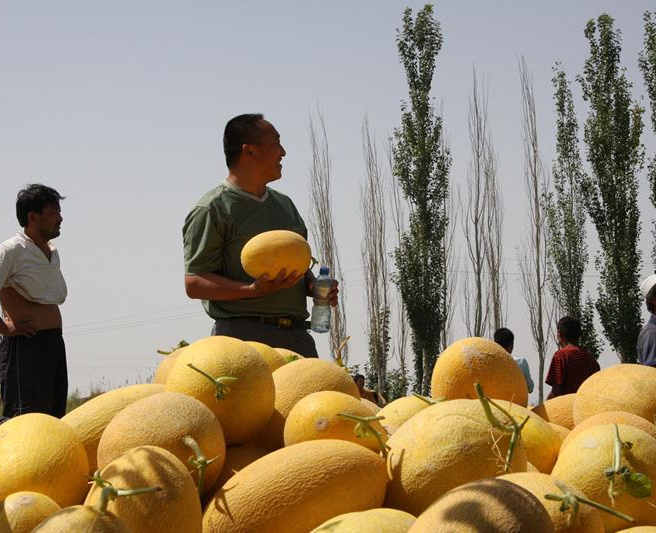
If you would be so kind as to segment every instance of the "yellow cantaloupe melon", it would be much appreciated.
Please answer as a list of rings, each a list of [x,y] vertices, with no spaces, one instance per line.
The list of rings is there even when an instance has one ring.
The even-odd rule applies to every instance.
[[[238,444],[247,442],[266,425],[273,411],[274,403],[274,383],[269,366],[255,348],[241,340],[224,336],[213,336],[196,341],[188,346],[178,358],[168,377],[166,385],[166,390],[187,394],[194,397],[209,407],[221,424],[227,444]],[[217,399],[217,387],[210,379],[189,367],[189,363],[214,378],[229,376],[237,380],[227,384],[229,390],[221,399]]]
[[[646,525],[656,523],[656,501],[653,496],[646,498],[636,498],[626,491],[622,480],[618,479],[615,484],[617,494],[613,505],[608,494],[609,481],[605,473],[608,468],[612,468],[616,425],[608,424],[589,427],[573,437],[561,450],[557,461],[551,473],[552,477],[580,490],[590,499],[615,509],[636,519],[635,525]],[[622,453],[621,466],[626,466],[633,472],[639,472],[646,475],[652,480],[656,480],[656,439],[640,429],[627,425],[617,425],[621,441],[631,444],[631,448]],[[607,531],[616,531],[629,525],[624,521],[607,513],[601,513],[601,518]]]
[[[547,422],[550,427],[557,433],[561,440],[561,447],[564,440],[567,436],[568,436],[571,431],[567,428],[554,423],[548,422]]]
[[[468,483],[453,489],[438,500],[419,516],[408,533],[463,533],[502,532],[553,533],[554,527],[546,510],[539,500],[528,491],[517,485],[506,480],[495,478]]]
[[[31,533],[33,529],[46,519],[62,508],[52,499],[44,494],[31,491],[21,491],[9,495],[5,500],[5,510],[12,533]]]
[[[381,409],[382,408],[375,403],[365,398],[361,398],[360,401],[364,406],[371,410],[374,414],[378,413]]]
[[[262,448],[250,443],[228,447],[226,451],[226,456],[223,467],[214,485],[214,492],[219,488],[229,479],[239,471],[253,462],[269,453],[266,449]]]
[[[164,391],[164,386],[160,384],[137,384],[116,389],[106,392],[84,403],[64,416],[62,420],[72,428],[78,436],[85,448],[89,467],[89,475],[93,474],[97,468],[97,447],[104,430],[114,416],[129,404],[146,397]]]
[[[62,507],[79,503],[83,499],[87,489],[88,462],[85,450],[73,429],[60,419],[41,413],[28,413],[11,419],[0,425],[0,500],[4,500],[10,494],[21,491],[30,491],[42,493],[51,498]]]
[[[632,413],[617,411],[605,411],[587,418],[575,426],[573,430],[569,433],[563,442],[563,447],[576,435],[587,428],[597,425],[602,425],[615,423],[629,425],[639,428],[656,438],[656,425],[639,416]]]
[[[120,497],[109,502],[106,510],[118,517],[127,527],[131,533],[201,533],[202,514],[197,489],[187,467],[171,453],[161,448],[153,446],[139,446],[130,450],[107,465],[99,472],[102,479],[110,483],[117,489],[135,489],[147,487],[161,487],[161,491],[128,497]],[[98,505],[102,490],[98,485],[94,485],[90,490],[85,501],[85,505]]]
[[[364,511],[343,514],[333,518],[325,522],[320,526],[312,531],[312,533],[406,533],[415,521],[415,517],[405,512],[399,510],[386,508],[378,508]]]
[[[287,416],[284,428],[284,444],[287,446],[301,442],[320,439],[338,439],[350,441],[364,446],[376,452],[381,451],[381,444],[387,440],[387,434],[378,420],[370,423],[372,429],[378,432],[381,442],[373,435],[369,434],[358,437],[355,432],[356,421],[340,416],[340,414],[354,415],[358,417],[375,417],[374,411],[366,406],[358,399],[350,395],[336,391],[320,391],[308,395],[297,402]]]
[[[639,526],[635,527],[632,527],[627,529],[623,529],[616,532],[617,533],[656,533],[656,526]]]
[[[286,348],[274,347],[275,350],[282,355],[287,363],[295,360],[304,358],[305,357],[293,351]]]
[[[285,269],[287,276],[295,271],[298,275],[302,275],[310,268],[311,252],[308,242],[300,234],[287,230],[273,230],[258,234],[250,239],[243,247],[241,253],[241,264],[247,274],[256,279],[265,274],[272,279],[276,277],[281,270]]]
[[[381,424],[386,430],[390,436],[405,422],[417,413],[425,408],[429,407],[429,403],[415,396],[405,396],[397,399],[384,406],[377,414],[385,418],[381,420]]]
[[[473,383],[479,382],[489,398],[507,400],[526,407],[528,398],[528,391],[525,379],[518,365],[506,350],[492,340],[478,337],[471,337],[455,341],[439,355],[432,372],[431,393],[434,398],[443,398],[447,400],[460,398],[473,399],[477,398]]]
[[[245,341],[251,346],[256,349],[268,365],[272,373],[274,371],[288,362],[280,352],[263,343],[252,341]]]
[[[617,364],[597,372],[584,381],[577,392],[573,408],[574,421],[577,425],[587,418],[604,411],[620,411],[629,412],[640,416],[653,423],[656,419],[656,394],[649,394],[644,391],[656,391],[656,368],[637,364]]]
[[[557,487],[552,477],[546,474],[525,472],[527,473],[515,473],[499,476],[499,478],[512,482],[533,494],[543,505],[547,511],[554,525],[554,533],[604,533],[604,526],[601,518],[600,511],[590,506],[581,504],[576,514],[571,509],[565,512],[560,510],[561,502],[547,499],[545,494],[563,495],[562,491]],[[582,492],[572,487],[568,487],[576,496],[585,496]]]
[[[397,429],[387,442],[390,449],[388,458],[392,477],[387,489],[386,506],[406,511],[416,516],[426,510],[431,504],[450,490],[467,482],[495,476],[502,473],[510,437],[493,428],[488,421],[465,410],[460,414],[454,408],[454,402],[476,402],[469,400],[454,400],[450,402],[442,402],[422,410]],[[525,449],[520,439],[515,449],[510,466],[510,472],[525,471],[527,463]]]
[[[206,508],[203,519],[203,531],[217,533],[250,533],[258,531],[267,532],[306,533],[331,518],[344,513],[359,511],[380,507],[384,498],[387,475],[384,458],[364,447],[346,441],[326,439],[299,443],[273,452],[255,461],[241,470],[226,482]]]
[[[38,526],[33,533],[63,533],[67,532],[102,533],[132,533],[121,520],[113,514],[109,512],[102,512],[94,507],[83,505],[78,505],[65,508],[52,515]]]
[[[573,405],[576,394],[566,394],[547,400],[543,403],[533,407],[533,411],[545,420],[559,425],[571,430],[575,426],[573,415]]]
[[[196,441],[206,460],[214,459],[205,469],[203,483],[204,490],[208,490],[215,482],[223,466],[226,447],[221,425],[209,408],[198,400],[190,396],[174,392],[162,392],[137,401],[128,406],[115,416],[102,435],[98,448],[98,467],[102,469],[112,461],[132,448],[144,445],[158,446],[171,452],[191,469],[188,460],[193,454],[192,449],[182,441],[188,435]],[[198,470],[192,469],[191,474],[198,485]]]
[[[272,375],[275,386],[275,402],[273,413],[264,429],[255,439],[255,443],[269,450],[278,449],[284,445],[284,427],[286,418],[293,407],[298,401],[311,393],[328,390],[343,392],[359,399],[360,397],[357,386],[345,368],[339,366],[332,362],[314,358],[305,358],[288,363],[274,371]]]

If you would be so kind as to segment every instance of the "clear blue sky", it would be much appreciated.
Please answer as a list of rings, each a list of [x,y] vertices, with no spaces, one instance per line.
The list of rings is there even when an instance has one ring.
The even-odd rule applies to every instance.
[[[181,228],[186,213],[199,197],[227,174],[218,142],[226,120],[242,112],[263,112],[277,126],[287,151],[283,179],[273,186],[293,197],[307,221],[310,210],[308,180],[310,161],[308,116],[318,106],[325,116],[333,166],[335,223],[346,279],[352,364],[366,361],[360,244],[359,191],[364,171],[360,126],[365,113],[381,142],[399,125],[399,104],[407,92],[394,41],[404,7],[422,8],[423,2],[364,1],[356,2],[188,2],[0,1],[0,241],[11,236],[17,228],[13,207],[17,190],[27,182],[42,181],[64,193],[62,235],[57,240],[70,295],[63,307],[71,386],[85,390],[92,384],[116,385],[146,378],[156,363],[155,349],[208,335],[211,324],[199,305],[184,295]],[[553,156],[552,64],[560,59],[571,78],[580,71],[588,50],[583,31],[587,19],[608,11],[624,34],[623,61],[634,84],[634,97],[644,98],[645,90],[636,63],[642,40],[642,13],[653,5],[646,1],[519,2],[521,1],[440,1],[435,8],[445,36],[434,83],[434,97],[442,108],[454,162],[450,179],[462,185],[469,157],[466,123],[473,65],[488,85],[490,122],[498,155],[505,216],[505,252],[509,289],[509,327],[517,332],[516,351],[528,357],[535,375],[537,366],[517,277],[516,250],[527,222],[522,169],[518,60],[524,54],[534,78],[542,157],[548,169]],[[650,225],[655,213],[642,190],[644,272],[649,271]],[[649,156],[656,150],[647,112],[645,142]],[[597,283],[592,267],[587,280],[592,291]],[[617,361],[609,352],[602,357],[603,365]],[[585,115],[577,86],[578,114]],[[319,338],[319,346],[326,357],[326,338]],[[464,334],[458,316],[454,335]],[[591,229],[590,245],[596,248],[596,236]]]

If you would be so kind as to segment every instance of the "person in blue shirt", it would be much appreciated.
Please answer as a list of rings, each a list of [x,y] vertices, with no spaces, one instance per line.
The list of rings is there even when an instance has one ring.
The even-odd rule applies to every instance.
[[[640,290],[645,302],[647,309],[650,313],[650,318],[640,331],[638,338],[636,347],[637,353],[637,362],[652,367],[656,367],[656,274],[652,274],[642,281],[640,285]]]
[[[494,332],[494,341],[501,346],[511,355],[514,347],[514,334],[507,328],[500,328]],[[531,377],[528,363],[525,358],[517,357],[512,357],[518,365],[524,376],[527,386],[529,394],[533,392],[534,386],[533,381]]]

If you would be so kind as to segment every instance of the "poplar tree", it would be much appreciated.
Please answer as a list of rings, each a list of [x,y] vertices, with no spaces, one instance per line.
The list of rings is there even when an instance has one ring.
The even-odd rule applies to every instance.
[[[545,209],[547,220],[547,243],[550,256],[549,269],[550,287],[561,313],[581,319],[582,326],[581,345],[597,358],[600,352],[600,344],[594,328],[594,306],[590,297],[582,304],[583,279],[589,256],[586,235],[586,226],[585,204],[580,184],[586,179],[579,151],[578,126],[570,84],[561,66],[557,63],[554,69],[553,83],[556,112],[556,156],[552,170],[552,181],[554,190],[545,195]]]
[[[425,394],[429,392],[432,370],[439,350],[443,303],[447,296],[445,238],[447,234],[449,214],[447,210],[451,157],[443,139],[443,120],[436,112],[430,95],[436,62],[443,40],[439,23],[434,18],[432,5],[426,5],[413,20],[411,8],[404,10],[402,30],[397,30],[397,48],[408,82],[409,100],[401,103],[401,126],[394,131],[393,157],[394,171],[409,206],[409,218],[408,227],[395,251],[396,275],[395,280],[404,302],[411,330],[415,367],[415,389]]]
[[[644,111],[631,97],[632,83],[626,78],[626,69],[620,65],[621,45],[621,31],[614,29],[614,19],[607,14],[603,14],[596,19],[589,20],[584,34],[589,42],[589,57],[585,61],[583,73],[577,78],[583,90],[583,97],[590,107],[585,124],[584,136],[591,173],[580,177],[587,212],[594,224],[599,238],[600,250],[595,259],[595,264],[600,274],[598,297],[595,303],[605,335],[623,363],[636,362],[636,342],[641,326],[641,299],[638,287],[641,258],[638,243],[640,232],[640,214],[637,201],[638,191],[637,175],[644,165],[644,149],[640,139],[643,128],[642,115]]]

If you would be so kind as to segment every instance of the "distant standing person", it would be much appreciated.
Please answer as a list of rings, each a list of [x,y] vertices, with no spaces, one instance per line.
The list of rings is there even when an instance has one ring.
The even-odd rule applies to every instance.
[[[376,391],[365,388],[365,379],[364,375],[360,374],[356,374],[353,378],[358,388],[361,397],[374,403],[380,407],[383,407],[386,403],[386,402],[382,395]]]
[[[590,376],[601,369],[599,364],[587,350],[581,348],[577,345],[581,335],[581,325],[579,320],[573,317],[565,316],[558,321],[557,328],[557,338],[560,349],[553,356],[546,380],[547,384],[552,387],[548,399],[567,394],[576,393],[582,383]]]
[[[637,342],[637,359],[638,363],[656,368],[656,274],[652,274],[642,281],[640,287],[647,309],[650,313],[650,318],[640,331]]]
[[[0,323],[0,385],[2,390],[3,418],[9,418],[29,412],[40,412],[59,417],[65,415],[68,386],[65,346],[62,334],[62,320],[59,308],[67,296],[67,287],[61,271],[58,251],[50,241],[59,236],[62,220],[60,202],[63,198],[55,189],[34,183],[17,194],[16,211],[18,221],[23,230],[0,244],[0,301],[3,313]]]
[[[512,354],[514,347],[514,335],[512,331],[507,328],[500,328],[494,332],[494,341],[501,346],[510,354]],[[534,383],[531,377],[529,365],[526,358],[518,357],[512,357],[518,365],[524,376],[529,393],[532,393],[534,387]]]
[[[245,114],[232,118],[225,127],[223,144],[228,172],[227,178],[204,195],[186,218],[183,229],[186,293],[190,298],[202,300],[205,311],[214,321],[212,334],[229,336],[248,341],[258,341],[274,347],[286,348],[307,357],[317,357],[315,342],[308,332],[306,298],[311,295],[314,279],[312,272],[281,272],[273,279],[263,276],[255,280],[244,272],[240,258],[242,248],[254,235],[271,230],[289,230],[308,238],[305,223],[289,197],[266,185],[282,177],[282,159],[286,154],[276,128],[259,114]],[[337,282],[328,297],[332,306],[337,304]]]

